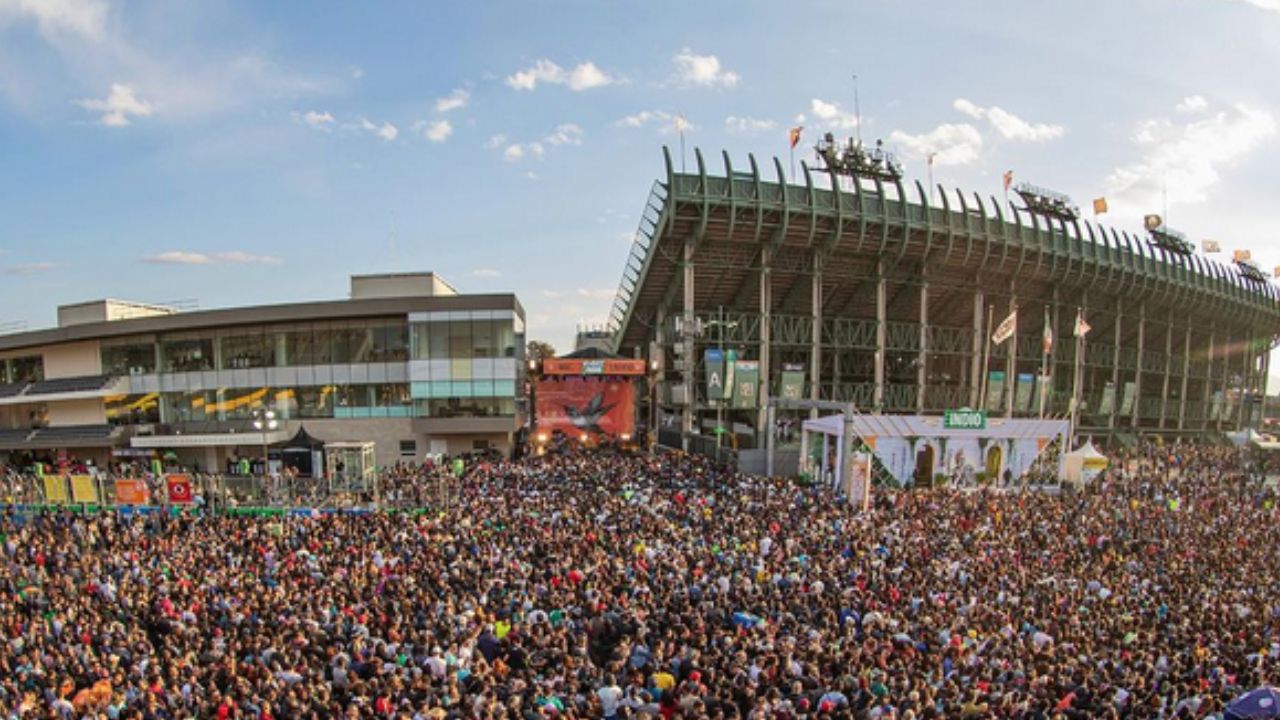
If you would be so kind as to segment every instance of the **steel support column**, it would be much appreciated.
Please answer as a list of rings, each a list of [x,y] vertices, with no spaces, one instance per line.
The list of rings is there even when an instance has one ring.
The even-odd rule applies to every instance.
[[[919,340],[917,378],[917,412],[923,414],[926,408],[925,401],[927,382],[928,338],[928,283],[922,273],[920,292]]]
[[[1225,413],[1227,405],[1227,396],[1228,380],[1230,369],[1230,359],[1232,344],[1232,337],[1228,334],[1225,340],[1223,347],[1221,367],[1221,382],[1219,388],[1220,393],[1218,402],[1219,410],[1215,422],[1215,429],[1220,431],[1223,426],[1223,416]]]
[[[1202,413],[1200,429],[1202,430],[1207,429],[1210,420],[1209,415],[1212,409],[1212,389],[1214,376],[1215,334],[1210,332],[1207,357],[1207,364],[1203,387]]]
[[[1172,343],[1173,313],[1171,309],[1168,314],[1168,319],[1166,324],[1165,365],[1162,387],[1161,407],[1159,421],[1160,430],[1164,430],[1169,402],[1169,389],[1172,364]]]
[[[885,370],[887,339],[887,288],[884,273],[884,263],[881,259],[877,264],[877,285],[876,308],[877,325],[876,330],[876,350],[874,370],[874,394],[873,398],[874,412],[879,415],[884,409],[885,385]]]
[[[695,266],[694,261],[695,239],[691,236],[685,240],[683,259],[683,272],[682,341],[684,349],[684,363],[683,380],[685,400],[682,413],[682,449],[689,452],[689,436],[694,431],[696,412],[696,395],[695,378],[697,365],[695,335]]]
[[[1179,400],[1178,418],[1177,427],[1180,431],[1185,429],[1186,408],[1188,387],[1191,347],[1192,324],[1189,319],[1184,337],[1184,360],[1183,364]]]
[[[1138,429],[1140,422],[1140,410],[1142,402],[1142,377],[1144,361],[1145,343],[1145,300],[1139,304],[1138,335],[1138,341],[1134,387],[1134,399],[1130,417],[1131,428]]]
[[[1236,429],[1241,430],[1246,426],[1245,421],[1248,416],[1246,405],[1252,400],[1252,387],[1253,371],[1256,359],[1252,352],[1252,340],[1247,338],[1244,342],[1242,356],[1241,379],[1238,395],[1239,396],[1237,411]]]
[[[984,339],[983,316],[985,301],[983,292],[979,290],[974,293],[973,322],[973,332],[972,353],[969,359],[970,365],[970,381],[969,404],[971,408],[979,409],[981,404],[980,393],[984,369],[981,364],[983,348],[982,343]]]
[[[1123,301],[1117,297],[1116,306],[1116,316],[1114,328],[1112,371],[1112,401],[1108,421],[1108,429],[1115,430],[1116,422],[1122,397],[1121,389],[1119,383],[1120,359],[1120,353],[1122,338]]]
[[[811,284],[812,330],[810,359],[811,365],[810,372],[811,376],[810,399],[816,401],[821,399],[822,328],[823,284],[822,260],[820,255],[815,253],[813,257],[813,272]],[[818,412],[816,408],[810,410],[811,419],[818,417]]]
[[[757,419],[757,447],[765,437],[762,433],[770,433],[774,431],[766,410],[769,404],[772,378],[771,361],[772,354],[771,333],[772,287],[771,277],[772,263],[771,248],[765,247],[761,249],[760,294],[760,332],[759,361],[761,385],[758,396],[759,404]]]

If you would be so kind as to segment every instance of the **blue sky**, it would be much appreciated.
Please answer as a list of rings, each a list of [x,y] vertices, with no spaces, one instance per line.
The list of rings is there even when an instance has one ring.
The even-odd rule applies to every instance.
[[[1280,128],[1280,0],[1126,0],[1065,2],[483,2],[154,2],[146,0],[0,0],[0,327],[51,325],[56,304],[109,296],[150,301],[197,300],[201,307],[342,297],[351,273],[431,269],[466,291],[516,291],[527,308],[531,334],[567,348],[577,322],[604,322],[649,186],[661,174],[661,145],[678,146],[674,117],[688,118],[687,143],[715,156],[727,149],[737,165],[786,153],[786,128],[805,125],[805,148],[824,130],[853,133],[853,73],[859,76],[864,139],[883,138],[903,158],[908,177],[925,177],[925,154],[936,151],[935,182],[998,195],[1002,173],[1069,193],[1081,207],[1105,194],[1113,210],[1103,222],[1137,230],[1144,212],[1160,211],[1167,186],[1170,225],[1233,250],[1247,247],[1267,269],[1280,263],[1276,229]]]

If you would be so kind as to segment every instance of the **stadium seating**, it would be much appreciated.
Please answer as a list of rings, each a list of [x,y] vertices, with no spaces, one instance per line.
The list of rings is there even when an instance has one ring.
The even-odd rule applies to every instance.
[[[110,375],[97,375],[45,380],[34,383],[26,390],[25,395],[41,395],[76,392],[90,392],[104,389],[115,379]]]
[[[11,384],[0,384],[0,398],[6,398],[15,397],[21,394],[27,388],[28,384],[26,383],[13,383]]]

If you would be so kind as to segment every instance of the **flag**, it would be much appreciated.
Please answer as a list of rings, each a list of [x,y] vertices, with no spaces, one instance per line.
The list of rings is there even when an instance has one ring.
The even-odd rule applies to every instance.
[[[1042,351],[1044,355],[1048,355],[1052,352],[1053,340],[1053,335],[1049,320],[1049,315],[1047,305],[1045,311],[1045,320],[1042,341]]]
[[[1013,179],[1013,170],[1006,170],[1003,175],[1003,187],[1005,192],[1007,193],[1012,183]]]
[[[936,152],[930,152],[927,156],[927,164],[930,168],[934,165],[935,159],[938,153]]]
[[[688,126],[688,123],[683,113],[677,115],[674,121],[674,125],[677,132],[683,133]]]
[[[1074,329],[1074,336],[1078,338],[1082,338],[1091,330],[1091,326],[1084,320],[1082,313],[1078,311]]]
[[[1207,254],[1222,252],[1218,241],[1206,239],[1202,241],[1202,251]]]
[[[797,126],[790,129],[789,134],[790,147],[793,149],[799,144],[804,126]]]
[[[1101,197],[1093,200],[1093,209],[1095,216],[1109,212],[1108,211],[1108,205],[1105,197]]]
[[[1017,313],[1016,308],[1000,323],[992,337],[992,341],[997,345],[1001,344],[1010,337],[1014,335],[1016,331]]]
[[[1280,265],[1275,268],[1274,276],[1278,278],[1280,278]]]
[[[1163,220],[1160,215],[1154,214],[1148,214],[1144,216],[1144,227],[1149,231],[1155,230],[1159,228],[1163,225]]]
[[[1233,260],[1238,263],[1252,260],[1251,259],[1251,250],[1235,250],[1233,253]]]

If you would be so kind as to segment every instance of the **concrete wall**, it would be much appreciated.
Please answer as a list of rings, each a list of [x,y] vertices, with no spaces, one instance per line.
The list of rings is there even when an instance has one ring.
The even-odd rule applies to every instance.
[[[508,453],[511,447],[509,433],[470,433],[451,435],[430,435],[414,431],[412,419],[364,419],[356,421],[348,420],[311,419],[303,421],[291,420],[284,423],[284,428],[291,437],[303,424],[313,437],[326,442],[349,441],[371,441],[375,443],[376,462],[381,466],[391,465],[401,461],[421,461],[426,454],[443,450],[449,454],[459,454],[474,451],[474,441],[485,440],[492,447]],[[400,441],[414,440],[417,448],[414,456],[400,456]],[[260,456],[260,449],[254,451],[249,444],[244,451]]]
[[[104,403],[101,399],[89,399],[85,400],[75,400],[61,401],[49,403],[48,408],[49,425],[53,427],[84,425],[100,425],[106,423]]]
[[[357,300],[379,298],[412,297],[431,297],[457,294],[455,289],[442,279],[431,273],[406,273],[402,274],[351,276],[351,298]]]
[[[52,379],[95,375],[100,374],[102,369],[99,345],[97,341],[88,341],[50,346],[43,351],[44,361],[44,371],[46,379]]]

